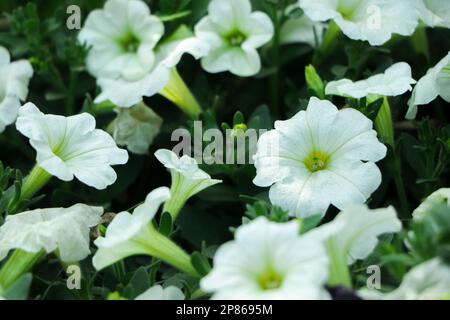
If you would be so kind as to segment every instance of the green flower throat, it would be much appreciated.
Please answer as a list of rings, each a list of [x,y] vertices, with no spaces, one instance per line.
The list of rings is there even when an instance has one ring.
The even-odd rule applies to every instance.
[[[307,169],[311,172],[315,172],[326,169],[329,163],[329,156],[326,154],[322,152],[318,151],[313,151],[305,158],[303,162]]]
[[[119,39],[119,44],[122,49],[126,52],[135,53],[139,49],[140,43],[140,41],[131,31],[124,36]]]
[[[239,30],[234,30],[224,36],[227,42],[230,46],[236,47],[240,46],[244,43],[247,38],[247,37],[244,33]]]

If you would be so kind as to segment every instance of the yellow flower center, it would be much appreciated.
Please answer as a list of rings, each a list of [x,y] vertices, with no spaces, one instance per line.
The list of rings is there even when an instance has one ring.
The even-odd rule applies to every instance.
[[[329,161],[329,156],[326,154],[322,152],[318,151],[313,151],[304,159],[304,163],[307,168],[310,172],[315,172],[326,169],[328,165]]]
[[[272,270],[269,271],[259,276],[257,280],[259,285],[261,289],[265,290],[269,290],[276,289],[281,287],[283,281],[283,277],[281,275],[276,272]]]

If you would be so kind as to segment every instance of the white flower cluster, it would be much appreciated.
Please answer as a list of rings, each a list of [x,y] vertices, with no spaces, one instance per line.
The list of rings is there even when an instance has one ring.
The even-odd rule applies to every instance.
[[[383,234],[397,232],[402,228],[393,208],[380,209],[372,211],[363,206],[356,206],[343,211],[330,223],[301,235],[299,222],[293,221],[282,224],[273,223],[262,217],[240,227],[236,232],[234,241],[225,244],[219,248],[214,259],[214,269],[201,282],[201,286],[204,290],[214,293],[213,299],[251,299],[266,300],[275,299],[279,300],[302,299],[329,299],[330,297],[324,286],[327,282],[331,282],[340,268],[344,270],[357,259],[364,259],[373,251],[378,241],[377,237]]]
[[[109,100],[120,107],[130,107],[140,102],[142,98],[154,95],[162,91],[169,81],[171,68],[177,65],[183,53],[187,52],[198,58],[202,56],[207,48],[204,44],[192,38],[184,39],[180,41],[165,43],[159,43],[164,33],[164,26],[159,18],[151,14],[150,10],[144,2],[139,0],[108,0],[103,9],[95,10],[89,14],[84,26],[79,35],[80,41],[91,47],[87,60],[87,67],[90,73],[97,78],[97,81],[103,92],[96,98],[96,103]]]

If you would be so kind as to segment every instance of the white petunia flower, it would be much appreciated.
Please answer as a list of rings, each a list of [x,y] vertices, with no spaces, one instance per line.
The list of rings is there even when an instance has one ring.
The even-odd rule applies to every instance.
[[[195,33],[198,39],[202,40],[210,45],[210,51],[201,61],[202,66],[207,72],[216,73],[228,71],[238,76],[246,77],[255,75],[261,70],[261,61],[257,49],[269,42],[272,38],[274,33],[274,28],[271,20],[264,12],[252,12],[251,4],[249,0],[212,0],[209,5],[208,10],[208,16],[204,17],[195,27]]]
[[[377,300],[450,300],[450,266],[437,257],[416,266],[409,271],[403,278],[402,282],[399,288],[389,293],[384,294],[367,289],[359,292],[363,298]]]
[[[170,170],[172,183],[171,190],[172,198],[164,204],[164,211],[171,213],[172,217],[175,218],[183,207],[188,199],[207,188],[222,182],[221,180],[212,179],[211,176],[199,168],[196,160],[184,154],[180,159],[173,151],[161,149],[155,152],[155,156],[166,168]]]
[[[147,290],[143,293],[138,296],[135,300],[182,300],[186,299],[182,291],[178,288],[174,286],[170,286],[165,288],[159,285],[155,285]]]
[[[159,233],[153,226],[152,221],[158,210],[161,204],[170,198],[170,192],[168,188],[162,187],[152,191],[146,198],[144,203],[134,209],[133,214],[126,212],[122,212],[117,215],[108,227],[106,231],[105,237],[100,237],[94,242],[98,249],[93,258],[93,264],[96,269],[100,270],[130,256],[137,255],[147,255],[156,257],[172,265],[189,274],[196,275],[196,272],[190,263],[190,259],[188,255],[168,238]]]
[[[143,97],[147,97],[157,94],[166,87],[170,78],[170,69],[178,63],[182,55],[187,52],[198,58],[206,54],[208,45],[194,38],[189,38],[163,45],[158,44],[164,33],[164,26],[158,17],[152,15],[147,5],[142,0],[108,0],[105,4],[103,9],[94,10],[89,15],[84,26],[79,35],[79,41],[91,47],[87,59],[87,66],[90,73],[97,78],[98,85],[102,88],[102,92],[94,101],[98,103],[109,100],[120,107],[131,107],[141,101]],[[166,50],[169,45],[171,50]]]
[[[33,74],[33,70],[30,63],[26,60],[22,60],[14,62],[10,62],[10,54],[5,48],[0,46],[0,133],[4,131],[5,127],[15,122],[17,118],[19,109],[21,105],[21,101],[23,101],[27,98],[28,92],[28,84]]]
[[[299,234],[299,225],[297,221],[281,224],[270,222],[264,217],[260,217],[246,225],[239,227],[235,234],[235,240],[222,245],[218,250],[214,258],[214,266],[212,270],[200,283],[202,290],[213,293],[212,299],[238,300],[243,299],[257,300],[316,299],[328,299],[329,295],[323,287],[328,277],[328,259],[324,247],[320,242],[304,239]]]
[[[408,101],[409,107],[406,117],[408,119],[413,119],[416,117],[418,109],[417,108],[418,105],[424,105],[428,104],[440,96],[449,103],[450,101],[450,51],[437,65],[429,70],[425,76],[420,79],[415,87],[411,98],[409,102]]]
[[[89,237],[90,229],[100,223],[103,212],[103,208],[99,207],[92,207],[82,204],[78,204],[68,208],[39,209],[8,216],[5,223],[0,229],[0,259],[4,258],[11,249],[20,249],[30,253],[38,253],[43,250],[47,253],[57,252],[62,261],[67,262],[74,262],[82,260],[90,254],[89,245],[90,239]]]
[[[416,0],[419,2],[419,6],[422,20],[427,26],[434,27],[441,27],[450,28],[450,1],[446,0]]]
[[[365,80],[354,82],[348,79],[344,79],[337,81],[333,81],[327,84],[325,91],[325,95],[336,95],[345,97],[360,98],[366,97],[370,95],[391,96],[396,96],[401,95],[408,91],[412,90],[412,84],[417,83],[412,77],[411,67],[406,62],[401,62],[393,65],[386,70],[383,74],[379,74],[372,76]]]
[[[426,216],[429,212],[433,211],[433,209],[436,205],[440,205],[444,204],[450,208],[450,188],[442,188],[429,195],[413,212],[413,216],[414,220],[420,219]]]
[[[381,173],[375,163],[385,157],[387,150],[378,140],[371,121],[355,109],[338,110],[332,103],[312,97],[306,111],[301,111],[288,121],[275,121],[275,129],[263,134],[258,141],[257,152],[254,157],[257,174],[253,182],[258,186],[265,187],[271,186],[269,195],[271,202],[296,216],[305,217],[325,213],[330,203],[341,210],[350,205],[364,203],[381,183]]]
[[[111,165],[125,164],[128,160],[127,151],[118,148],[111,136],[101,130],[95,129],[95,118],[86,113],[68,117],[53,115],[44,115],[33,103],[28,103],[20,108],[16,126],[21,133],[30,139],[30,143],[37,152],[37,164],[48,173],[64,181],[71,181],[75,177],[85,184],[102,190],[116,181],[117,176]]]
[[[354,40],[364,40],[375,46],[382,45],[392,38],[393,33],[408,36],[412,34],[415,30],[419,20],[419,10],[415,3],[408,0],[397,0],[393,1],[385,0],[299,0],[299,5],[310,19],[314,21],[324,21],[333,20],[339,27],[345,35]]]
[[[117,110],[118,115],[110,126],[112,129],[114,139],[119,146],[126,146],[130,152],[141,155],[148,154],[148,150],[154,139],[159,133],[163,121],[153,110],[142,103],[140,103],[134,107],[127,109],[121,108]]]

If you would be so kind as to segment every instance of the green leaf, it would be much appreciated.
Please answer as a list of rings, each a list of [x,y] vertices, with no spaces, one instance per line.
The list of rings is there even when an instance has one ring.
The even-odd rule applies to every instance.
[[[322,219],[322,215],[316,215],[303,219],[301,219],[301,224],[300,233],[303,234],[311,230],[319,225]]]
[[[145,291],[149,288],[151,287],[151,283],[149,275],[147,269],[144,267],[139,267],[134,273],[127,285],[126,290],[124,290],[124,296],[128,298],[134,298]]]
[[[173,223],[171,214],[167,212],[163,212],[160,219],[159,230],[160,233],[166,236],[168,236],[170,235],[172,231]]]
[[[191,262],[196,271],[202,276],[202,277],[207,275],[210,271],[211,267],[206,257],[205,257],[199,252],[197,251],[192,254],[191,258]]]

